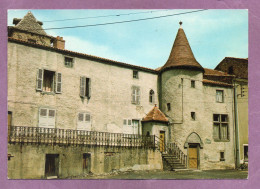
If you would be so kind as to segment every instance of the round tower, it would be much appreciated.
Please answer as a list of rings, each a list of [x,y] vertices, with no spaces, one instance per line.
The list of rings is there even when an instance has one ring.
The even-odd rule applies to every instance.
[[[199,103],[203,100],[203,87],[202,82],[204,70],[202,66],[198,63],[194,56],[186,36],[182,27],[182,22],[180,22],[180,27],[177,33],[171,52],[167,61],[160,71],[159,77],[160,104],[160,108],[165,115],[169,118],[170,124],[170,141],[179,143],[179,147],[183,146],[187,136],[193,131],[192,127],[197,127],[193,125],[196,125],[199,127],[199,117],[203,115],[200,111],[203,111],[203,103]]]

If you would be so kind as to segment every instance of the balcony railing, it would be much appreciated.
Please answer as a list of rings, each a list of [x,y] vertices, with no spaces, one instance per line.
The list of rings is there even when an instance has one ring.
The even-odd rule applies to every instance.
[[[113,133],[78,130],[63,129],[53,128],[33,127],[21,126],[12,126],[10,128],[8,140],[9,140],[9,143],[23,143],[40,144],[75,145],[88,146],[86,145],[99,146],[111,146],[132,147],[138,147],[155,148],[155,136],[153,135],[148,136],[132,134]]]

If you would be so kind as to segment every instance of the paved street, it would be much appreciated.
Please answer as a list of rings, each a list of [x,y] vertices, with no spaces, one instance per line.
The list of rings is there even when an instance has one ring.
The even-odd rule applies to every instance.
[[[181,171],[132,171],[126,172],[114,173],[107,175],[103,175],[97,176],[95,175],[78,178],[76,179],[247,179],[248,173],[248,171],[234,170],[210,170],[206,171],[196,170],[183,170]]]

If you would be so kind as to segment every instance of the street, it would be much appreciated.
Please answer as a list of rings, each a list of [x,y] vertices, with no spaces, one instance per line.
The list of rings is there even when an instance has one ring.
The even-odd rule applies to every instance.
[[[247,179],[248,175],[248,171],[246,169],[245,171],[239,170],[207,170],[203,171],[199,170],[191,170],[169,171],[164,171],[161,170],[157,171],[134,171],[120,172],[116,172],[104,175],[89,175],[78,177],[74,177],[70,179],[161,179],[212,179]]]

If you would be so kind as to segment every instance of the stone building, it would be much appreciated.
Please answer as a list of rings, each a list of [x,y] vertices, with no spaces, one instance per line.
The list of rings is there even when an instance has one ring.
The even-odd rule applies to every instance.
[[[234,168],[234,141],[233,94],[232,75],[220,71],[203,68],[195,59],[184,31],[180,26],[168,60],[165,65],[157,69],[152,69],[128,64],[86,54],[65,50],[65,40],[61,37],[48,36],[42,28],[42,22],[36,20],[32,13],[28,12],[23,19],[14,19],[15,26],[8,27],[8,138],[8,178],[64,178],[91,172],[96,173],[110,172],[114,170],[137,169],[187,168],[192,169],[227,169]],[[221,81],[214,78],[214,74],[222,76]]]
[[[236,142],[238,146],[237,145],[238,154],[236,158],[237,158],[237,162],[238,164],[247,163],[248,161],[248,59],[246,58],[242,58],[226,57],[217,65],[218,66],[214,69],[222,71],[234,76],[233,82],[235,86],[234,90],[236,95],[235,96],[235,105],[237,120],[236,125],[237,123],[237,140]]]

